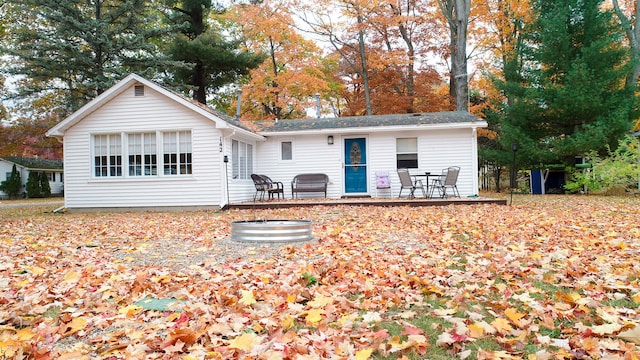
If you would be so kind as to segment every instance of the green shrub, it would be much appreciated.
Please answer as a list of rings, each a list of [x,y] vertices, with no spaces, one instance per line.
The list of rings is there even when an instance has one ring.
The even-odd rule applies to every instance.
[[[22,183],[20,174],[18,172],[15,164],[13,164],[12,170],[11,174],[7,180],[0,182],[0,190],[4,192],[9,198],[14,198],[18,196],[22,187]]]
[[[637,186],[640,176],[640,143],[637,138],[631,136],[627,136],[620,141],[618,148],[614,151],[609,150],[609,156],[605,158],[601,158],[596,152],[589,153],[587,157],[592,166],[590,169],[576,170],[572,175],[572,180],[567,182],[565,186],[566,190],[570,192],[579,192],[586,188],[587,192],[599,194],[618,195],[633,187]]]
[[[30,172],[27,180],[26,187],[27,196],[30,198],[38,198],[42,197],[40,189],[40,178],[39,173],[35,172]]]
[[[40,174],[39,180],[40,190],[41,196],[46,198],[51,196],[51,187],[50,187],[48,174],[44,172],[43,172],[41,173]]]

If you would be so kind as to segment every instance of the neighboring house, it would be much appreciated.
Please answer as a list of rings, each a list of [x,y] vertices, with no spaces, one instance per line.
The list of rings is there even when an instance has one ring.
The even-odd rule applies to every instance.
[[[67,209],[164,208],[219,208],[228,204],[252,200],[255,190],[250,173],[265,174],[285,184],[285,196],[291,197],[290,181],[298,173],[326,173],[330,179],[327,197],[376,195],[374,172],[384,170],[391,174],[392,194],[397,197],[400,186],[396,173],[397,167],[409,167],[415,173],[427,171],[438,172],[450,165],[461,166],[458,187],[462,196],[478,194],[477,148],[476,129],[488,124],[467,113],[457,112],[351,117],[347,118],[241,122],[179,95],[137,75],[130,75],[48,131],[47,135],[62,138],[64,142],[65,178],[65,205]]]
[[[28,177],[31,172],[45,173],[49,180],[52,196],[62,196],[64,188],[63,162],[58,160],[51,160],[35,158],[15,157],[7,156],[9,157],[0,157],[0,181],[6,180],[10,177],[14,163],[21,177],[22,183],[21,197],[26,196],[25,190]],[[0,198],[5,198],[8,196],[4,192],[0,191]]]

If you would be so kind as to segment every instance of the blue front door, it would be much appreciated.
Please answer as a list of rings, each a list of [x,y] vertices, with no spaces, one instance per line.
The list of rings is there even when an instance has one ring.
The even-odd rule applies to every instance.
[[[353,138],[344,140],[344,161],[345,165],[344,169],[345,173],[345,193],[349,194],[358,193],[367,193],[367,163],[366,138]]]

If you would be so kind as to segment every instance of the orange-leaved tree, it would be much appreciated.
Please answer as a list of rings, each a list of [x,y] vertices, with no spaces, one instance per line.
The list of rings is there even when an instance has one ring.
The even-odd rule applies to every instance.
[[[362,96],[364,107],[363,112],[369,115],[373,114],[371,102],[369,82],[369,69],[367,35],[370,30],[370,20],[379,5],[379,1],[361,0],[319,0],[311,2],[302,0],[291,0],[291,7],[294,8],[299,21],[304,24],[304,29],[315,37],[324,40],[333,51],[335,55],[339,56],[343,66],[349,67],[348,72],[357,75],[358,81],[356,85]]]
[[[5,126],[0,125],[0,156],[38,157],[46,159],[58,160],[62,158],[62,143],[56,139],[46,137],[46,132],[66,116],[65,99],[65,92],[52,90],[42,96],[29,98],[25,100],[16,102],[7,107],[7,112],[13,115],[10,124]],[[25,84],[29,84],[30,80],[25,78],[20,80]]]
[[[249,120],[260,119],[285,119],[305,117],[307,109],[313,106],[314,95],[328,91],[328,84],[325,73],[323,72],[322,53],[315,43],[297,33],[287,7],[281,2],[275,1],[250,4],[236,5],[228,12],[240,25],[246,39],[246,46],[255,51],[260,51],[266,55],[265,61],[256,69],[251,71],[249,82],[242,87],[242,117]]]
[[[427,0],[404,1],[396,0],[383,0],[370,20],[369,24],[371,28],[370,46],[372,99],[377,113],[406,113],[451,110],[451,97],[439,93],[443,85],[443,79],[434,66],[433,59],[441,54],[445,43],[446,36],[439,26],[437,17],[432,15],[436,10],[431,2]]]
[[[443,110],[450,108],[450,98],[445,94],[441,94],[442,80],[434,67],[433,58],[443,54],[442,47],[445,43],[445,38],[433,14],[436,8],[427,0],[407,1],[391,0],[321,0],[313,2],[292,0],[304,28],[333,49],[333,54],[340,59],[335,77],[344,83],[341,94],[341,115],[357,115],[391,113],[400,113]]]

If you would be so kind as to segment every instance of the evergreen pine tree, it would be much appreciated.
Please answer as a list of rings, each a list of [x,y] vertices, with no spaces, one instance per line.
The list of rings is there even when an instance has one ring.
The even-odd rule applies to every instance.
[[[170,69],[174,75],[174,86],[180,87],[185,91],[192,91],[193,99],[206,105],[206,97],[223,86],[237,80],[240,76],[245,75],[252,69],[260,65],[263,59],[261,55],[239,50],[241,43],[236,39],[229,39],[224,30],[216,28],[210,24],[210,16],[214,12],[223,13],[224,9],[214,7],[211,0],[185,0],[181,1],[169,0],[173,10],[172,21],[176,24],[186,24],[181,33],[176,35],[169,48],[169,52],[175,60],[188,64],[190,68],[176,67]]]
[[[51,187],[50,187],[48,174],[44,172],[41,172],[39,178],[39,185],[41,196],[46,198],[51,196]]]
[[[111,1],[95,0],[24,0],[4,3],[5,12],[19,15],[16,22],[8,25],[7,35],[0,52],[14,58],[6,70],[11,75],[24,76],[20,83],[18,97],[26,97],[50,91],[63,91],[66,95],[64,111],[73,111],[100,94],[122,78],[132,72],[151,78],[160,71],[176,65],[165,56],[161,55],[158,42],[153,42],[172,28],[161,27],[158,17],[160,13],[151,8],[152,2],[147,0]]]
[[[40,178],[39,173],[35,172],[30,172],[27,181],[26,185],[26,189],[27,197],[32,198],[38,198],[42,197],[40,189]]]
[[[22,187],[21,177],[19,173],[15,164],[13,164],[11,173],[8,179],[5,180],[0,183],[0,190],[4,192],[9,198],[14,198],[18,196]]]
[[[501,140],[506,149],[512,143],[520,143],[519,158],[531,164],[562,162],[572,166],[574,157],[582,155],[591,150],[604,151],[608,145],[615,147],[616,142],[630,129],[631,98],[624,85],[628,55],[627,50],[620,45],[622,33],[611,20],[612,13],[602,7],[602,0],[537,0],[532,3],[536,17],[527,32],[524,49],[524,65],[519,76],[513,76],[517,81],[508,82],[502,89],[509,92],[511,102],[507,107],[507,115],[501,125]]]

